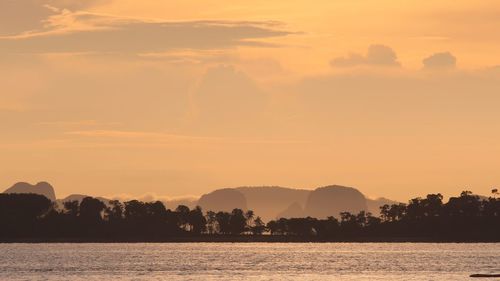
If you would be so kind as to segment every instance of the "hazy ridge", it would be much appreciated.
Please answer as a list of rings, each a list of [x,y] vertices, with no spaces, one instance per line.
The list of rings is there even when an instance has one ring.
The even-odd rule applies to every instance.
[[[365,211],[375,214],[379,214],[379,207],[385,204],[392,204],[397,202],[385,198],[373,199],[366,198],[360,191],[355,188],[336,185],[330,185],[312,190],[298,189],[276,186],[247,186],[218,189],[203,195],[197,200],[168,200],[164,202],[169,208],[175,208],[179,205],[186,205],[191,208],[199,205],[206,211],[230,211],[236,207],[245,210],[249,209],[257,213],[265,220],[269,220],[281,217],[287,218],[308,216],[321,218],[344,211],[354,212]],[[79,201],[90,195],[78,194],[73,194],[64,198],[56,199],[55,189],[49,183],[41,182],[34,185],[28,183],[20,182],[7,189],[3,193],[31,193],[43,195],[59,204],[66,201]],[[96,197],[106,203],[114,198]]]

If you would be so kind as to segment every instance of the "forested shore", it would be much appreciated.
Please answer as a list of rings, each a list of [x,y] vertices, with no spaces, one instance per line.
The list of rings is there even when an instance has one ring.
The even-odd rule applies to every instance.
[[[162,202],[143,202],[136,200],[122,202],[115,200],[104,202],[88,196],[81,201],[68,201],[60,205],[40,195],[32,194],[0,194],[0,241],[30,243],[53,242],[79,243],[88,242],[500,242],[500,199],[496,198],[496,194],[488,198],[482,198],[468,191],[464,191],[458,197],[452,197],[445,203],[441,194],[430,194],[423,198],[414,198],[407,203],[380,206],[380,214],[376,215],[362,211],[356,214],[344,212],[324,218],[281,218],[265,222],[251,210],[234,209],[230,212],[205,212],[199,207],[191,209],[186,206],[181,205],[172,210],[166,208]]]

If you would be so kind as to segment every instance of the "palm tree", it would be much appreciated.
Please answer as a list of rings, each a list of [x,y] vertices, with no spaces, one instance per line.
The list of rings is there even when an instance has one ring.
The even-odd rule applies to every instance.
[[[254,221],[254,225],[255,226],[251,227],[251,232],[252,230],[253,235],[262,235],[262,233],[266,230],[266,226],[265,224],[259,216],[258,215]]]
[[[251,230],[253,222],[254,214],[255,213],[251,210],[249,210],[245,213],[246,225],[246,229],[247,231]]]

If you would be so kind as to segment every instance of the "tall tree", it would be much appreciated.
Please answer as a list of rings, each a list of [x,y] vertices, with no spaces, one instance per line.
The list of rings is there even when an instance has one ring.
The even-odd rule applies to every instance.
[[[206,227],[207,221],[203,214],[201,207],[197,206],[195,208],[189,212],[188,217],[188,222],[191,226],[191,232],[194,234],[198,235],[206,231]]]
[[[242,210],[240,209],[233,209],[233,210],[230,217],[230,223],[229,221],[230,227],[230,233],[234,235],[238,235],[244,232],[246,227],[246,221],[247,221]]]

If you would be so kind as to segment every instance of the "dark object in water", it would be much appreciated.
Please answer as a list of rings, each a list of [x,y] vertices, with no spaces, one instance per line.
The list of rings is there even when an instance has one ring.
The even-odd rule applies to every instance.
[[[474,274],[470,275],[470,277],[474,277],[479,278],[483,277],[486,278],[496,277],[500,277],[500,274]]]

